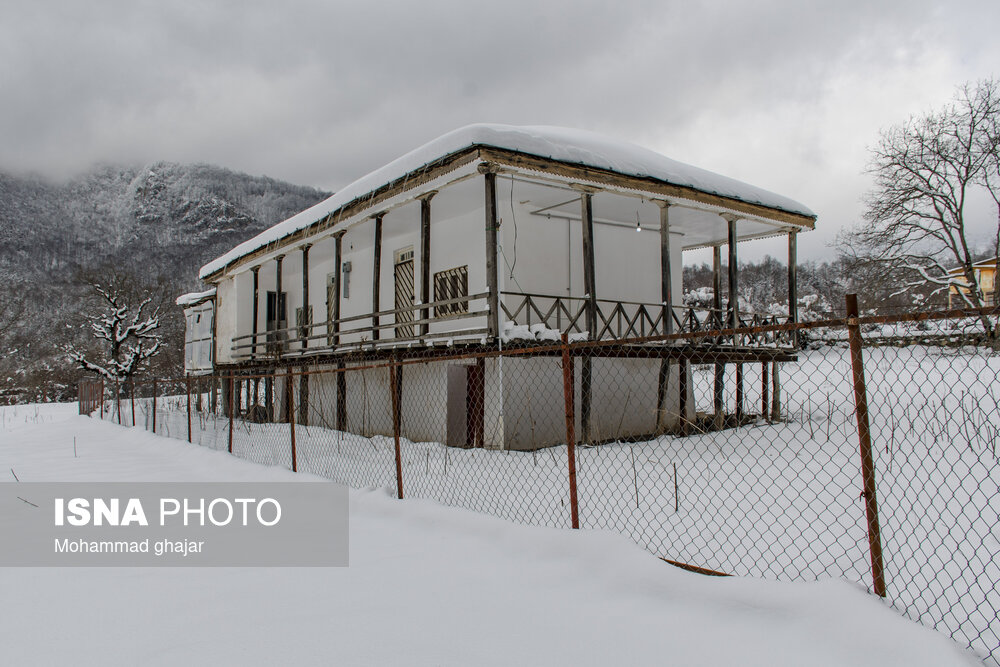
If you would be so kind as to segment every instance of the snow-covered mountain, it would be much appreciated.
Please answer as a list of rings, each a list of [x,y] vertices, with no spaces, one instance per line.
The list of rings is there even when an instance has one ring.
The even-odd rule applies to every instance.
[[[263,177],[250,176],[211,165],[184,165],[160,162],[142,167],[103,166],[63,184],[30,177],[19,177],[0,173],[0,275],[7,283],[40,280],[57,283],[72,278],[77,269],[112,262],[121,266],[141,269],[143,273],[170,273],[193,284],[199,266],[239,242],[330,195],[324,192]]]
[[[81,317],[92,307],[90,282],[106,280],[110,271],[133,280],[139,288],[152,291],[163,312],[167,346],[156,371],[166,374],[176,373],[183,337],[182,316],[172,302],[178,294],[198,288],[197,272],[201,265],[270,226],[328,197],[330,193],[204,164],[186,165],[161,162],[140,167],[102,166],[62,184],[35,177],[0,173],[0,400],[42,398],[42,385],[69,386],[74,375],[62,358],[65,343],[85,344],[90,337]]]

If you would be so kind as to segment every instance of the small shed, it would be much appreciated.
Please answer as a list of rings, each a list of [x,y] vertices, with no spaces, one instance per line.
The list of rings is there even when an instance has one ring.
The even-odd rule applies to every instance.
[[[185,318],[185,340],[184,369],[186,374],[199,375],[212,373],[214,365],[214,346],[216,289],[214,287],[205,291],[185,294],[176,299],[176,304],[183,309]]]

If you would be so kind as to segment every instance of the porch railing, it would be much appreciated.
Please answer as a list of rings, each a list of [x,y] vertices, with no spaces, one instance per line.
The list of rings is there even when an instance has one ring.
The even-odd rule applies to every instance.
[[[587,298],[515,292],[502,292],[501,310],[507,321],[519,325],[541,324],[548,328],[572,334],[588,333],[588,338],[595,340],[638,338],[665,335],[664,316],[668,309],[662,304],[596,299],[596,331],[587,332]],[[731,328],[727,311],[689,306],[674,306],[669,309],[673,333],[697,333]],[[789,332],[764,332],[714,337],[709,340],[715,345],[735,347],[792,347],[793,339]],[[740,312],[739,328],[756,328],[789,323],[789,316]]]
[[[473,311],[472,304],[484,306],[489,293],[484,292],[400,308],[236,336],[232,340],[231,353],[237,360],[281,358],[378,347],[395,347],[445,339],[481,339],[490,333],[486,327],[462,328],[458,325],[471,319],[488,317],[489,311],[484,307]],[[667,310],[662,304],[597,299],[595,332],[587,331],[587,299],[583,297],[507,292],[502,292],[500,302],[501,318],[516,325],[543,325],[547,328],[570,334],[585,334],[592,340],[639,338],[665,335],[664,316]],[[727,311],[687,306],[675,306],[669,309],[673,333],[698,333],[730,328]],[[792,335],[788,332],[767,331],[713,337],[705,340],[722,347],[793,347]],[[790,322],[788,317],[755,313],[740,313],[739,327],[752,329]],[[458,303],[467,304],[467,312],[421,318],[420,312],[436,313],[439,307]],[[444,323],[451,325],[443,331],[429,331],[430,325]]]
[[[450,327],[444,331],[429,331],[430,325],[444,322],[455,323],[488,316],[489,309],[473,310],[473,305],[485,304],[488,292],[416,304],[407,307],[344,317],[312,323],[236,336],[232,340],[231,353],[238,360],[277,358],[327,353],[334,349],[341,351],[378,347],[391,347],[411,344],[418,341],[458,338],[482,338],[488,334],[487,327],[455,328]],[[440,307],[464,303],[468,311],[459,313],[452,312],[445,316],[419,317],[423,310],[434,314]],[[401,331],[409,331],[410,335],[396,335]]]

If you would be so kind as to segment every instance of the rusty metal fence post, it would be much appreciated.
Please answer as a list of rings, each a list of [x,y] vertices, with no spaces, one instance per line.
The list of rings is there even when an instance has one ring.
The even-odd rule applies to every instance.
[[[191,389],[191,375],[185,375],[187,399],[187,439],[190,444],[192,441],[192,412]]]
[[[568,477],[571,515],[571,525],[573,529],[579,529],[579,521],[575,453],[575,425],[574,384],[573,361],[570,355],[568,345],[568,334],[562,333],[562,359],[567,448]]]
[[[157,380],[154,378],[152,381],[152,431],[155,435],[156,431],[157,405]]]
[[[862,349],[862,339],[858,320],[859,314],[856,294],[847,294],[846,299],[848,329],[853,375],[853,381],[863,483],[863,494],[865,501],[874,592],[881,597],[886,597],[886,588],[876,494],[876,485],[872,447]]]
[[[105,412],[104,407],[104,383],[102,379],[100,382],[100,417],[103,421]]]
[[[229,416],[228,433],[228,453],[232,454],[233,452],[234,411],[234,380],[231,374],[228,379],[229,405],[228,418]],[[293,465],[294,463],[294,456],[293,458]]]
[[[400,433],[401,427],[401,417],[399,388],[399,379],[397,375],[399,366],[396,362],[389,366],[391,403],[393,431],[395,454],[395,460],[397,491],[397,495],[398,499],[403,499],[403,490],[401,460]]]
[[[135,410],[135,384],[134,380],[131,381],[130,394],[131,416],[132,421],[131,426],[134,427],[136,426]]]
[[[292,467],[292,472],[297,472],[297,451],[295,421],[294,386],[292,372],[290,367],[285,375],[286,381],[285,391],[286,399],[285,403],[288,421],[290,426],[290,436]],[[230,431],[232,422],[230,420]],[[232,405],[232,400],[229,404]]]

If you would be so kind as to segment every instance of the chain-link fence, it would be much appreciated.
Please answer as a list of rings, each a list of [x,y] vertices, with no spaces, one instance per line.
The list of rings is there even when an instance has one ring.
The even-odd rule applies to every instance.
[[[790,580],[838,577],[861,583],[907,616],[944,632],[995,664],[1000,663],[1000,516],[1000,461],[997,456],[1000,361],[987,317],[954,312],[846,319],[618,341],[505,340],[501,349],[437,347],[414,350],[376,350],[214,375],[107,388],[101,415],[258,462],[314,473],[354,487],[389,487],[401,497],[423,497],[533,525],[607,529],[621,532],[661,558],[699,571]],[[795,334],[798,346],[781,346],[775,332]]]

